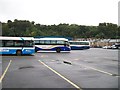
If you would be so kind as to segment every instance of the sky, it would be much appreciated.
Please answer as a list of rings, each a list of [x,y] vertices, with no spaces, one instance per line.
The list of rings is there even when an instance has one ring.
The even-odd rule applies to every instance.
[[[9,20],[15,21],[13,20],[15,19],[22,20],[26,20],[33,21],[36,23],[47,25],[53,25],[53,24],[57,25],[61,23],[73,24],[84,25],[89,25],[96,26],[100,24],[98,23],[102,23],[104,22],[118,24],[118,3],[120,0],[0,0],[0,21],[2,22],[6,22]]]

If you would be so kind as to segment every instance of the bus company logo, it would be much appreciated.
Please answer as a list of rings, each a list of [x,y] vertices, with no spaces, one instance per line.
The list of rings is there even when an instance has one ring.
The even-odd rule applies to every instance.
[[[9,49],[0,49],[0,52],[9,52]]]

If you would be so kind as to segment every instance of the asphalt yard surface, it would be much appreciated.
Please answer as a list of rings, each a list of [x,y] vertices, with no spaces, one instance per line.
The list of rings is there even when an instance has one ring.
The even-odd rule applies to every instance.
[[[22,56],[8,55],[2,56],[2,68],[3,72],[0,79],[2,82],[2,88],[74,88],[78,89],[93,88],[106,88],[110,89],[119,87],[118,80],[119,77],[118,72],[119,67],[118,66],[118,50],[105,49],[99,48],[92,48],[88,50],[76,50],[72,51],[69,53],[50,53],[52,52],[37,53],[36,52],[34,56],[30,55],[26,56]]]

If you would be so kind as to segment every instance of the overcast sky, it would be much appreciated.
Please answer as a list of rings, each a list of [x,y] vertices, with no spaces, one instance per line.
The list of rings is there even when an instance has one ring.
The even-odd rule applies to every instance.
[[[0,0],[0,21],[3,22],[7,22],[7,20],[11,20],[14,21],[14,19],[22,20],[26,20],[33,21],[36,23],[48,25],[52,25],[55,24],[57,25],[61,23],[75,24],[82,25],[96,25],[96,26],[100,23],[106,22],[111,23],[118,24],[118,1],[120,1],[120,0]]]

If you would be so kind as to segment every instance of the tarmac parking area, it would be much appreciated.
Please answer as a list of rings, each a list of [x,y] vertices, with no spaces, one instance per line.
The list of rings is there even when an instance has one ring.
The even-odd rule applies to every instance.
[[[118,55],[118,50],[112,50],[97,48],[90,48],[92,49],[84,50],[74,50],[69,53],[51,53],[47,52],[41,53],[35,53],[35,55],[34,56],[30,55],[26,56],[19,56],[11,55],[13,56],[8,55],[2,56],[2,72],[3,72],[0,79],[2,83],[2,88],[72,88],[84,90],[86,88],[103,88],[114,89],[118,90],[119,85],[118,83],[119,73],[119,69],[118,64],[119,66]]]

